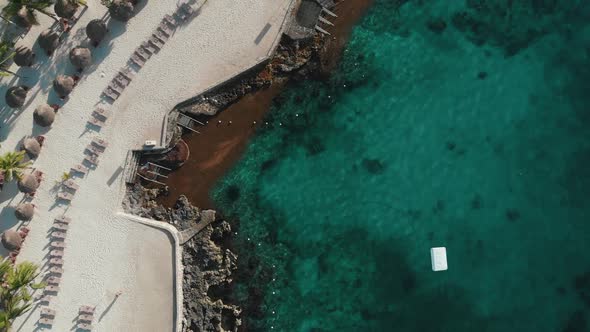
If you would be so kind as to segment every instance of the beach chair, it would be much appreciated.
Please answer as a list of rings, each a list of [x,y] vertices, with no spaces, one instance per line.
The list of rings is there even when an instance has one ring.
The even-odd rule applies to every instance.
[[[42,309],[41,307],[40,315],[43,317],[54,317],[56,313],[56,311],[47,307],[43,307]],[[46,289],[50,287],[51,286],[47,286]],[[52,285],[51,287],[53,287]]]
[[[57,194],[57,198],[64,201],[67,201],[68,203],[72,201],[74,197],[73,194],[64,192],[61,192]]]
[[[119,95],[113,92],[112,92],[108,87],[103,90],[103,95],[113,100],[114,101],[118,99]]]
[[[126,78],[130,83],[136,74],[131,70],[128,68],[122,68],[119,72],[119,74]]]
[[[51,258],[49,261],[50,264],[58,266],[63,266],[64,262],[65,261],[61,258]]]
[[[137,53],[134,53],[130,58],[131,61],[139,67],[143,67],[143,65],[145,65],[146,60],[142,59]]]
[[[63,240],[66,238],[66,234],[65,232],[55,231],[51,233],[50,232],[51,237],[56,239]]]
[[[176,19],[170,15],[166,14],[164,17],[163,21],[170,25],[170,26],[175,27],[176,27],[177,23]]]
[[[99,162],[98,157],[95,155],[87,155],[86,157],[85,155],[84,161],[88,162],[90,164],[96,166],[98,166]]]
[[[110,113],[110,112],[104,109],[99,107],[100,108],[96,108],[93,112],[93,116],[96,117],[102,118],[105,120],[109,117]]]
[[[106,149],[107,146],[108,148],[108,142],[106,140],[96,137],[92,140],[92,144],[93,144],[101,148]]]
[[[51,248],[62,249],[66,247],[65,243],[61,241],[52,241],[50,244]]]
[[[171,37],[171,36],[173,33],[173,29],[171,29],[169,25],[164,22],[161,22],[157,29],[158,32],[159,30],[162,34],[168,36],[166,37]]]
[[[150,53],[154,54],[159,52],[161,48],[150,39],[148,41],[143,43],[142,46],[147,52],[152,52]]]
[[[52,296],[48,295],[40,295],[39,297],[38,295],[37,301],[41,304],[49,304],[52,298]]]
[[[91,306],[85,305],[86,306],[81,306],[79,309],[79,314],[86,314],[93,315],[95,311],[96,307],[95,306]]]
[[[68,230],[69,226],[66,224],[59,223],[55,223],[52,225],[52,229],[60,231],[65,232]]]
[[[59,285],[60,281],[61,283],[61,277],[51,276],[45,279],[46,283],[50,285]]]
[[[80,314],[78,317],[78,321],[80,322],[91,323],[93,321],[94,317],[93,315],[85,314]]]
[[[53,285],[49,285],[44,288],[44,293],[56,293],[60,290],[58,286]],[[43,316],[43,311],[41,313]],[[48,309],[46,310],[50,310],[52,309]],[[46,315],[49,316],[49,314]]]
[[[40,326],[41,325],[48,326],[48,327],[52,327],[54,320],[55,319],[51,318],[43,317],[44,318],[40,318],[38,322]]]
[[[153,34],[149,39],[148,42],[152,48],[156,49],[158,53],[160,51],[163,46],[166,43],[158,38]]]
[[[87,148],[84,150],[92,155],[98,155],[102,154],[103,151],[97,147],[91,144],[85,147]]]
[[[63,268],[62,268],[58,266],[53,266],[49,268],[49,272],[53,274],[57,274],[62,275],[63,273]]]
[[[85,323],[79,323],[76,325],[77,329],[85,331],[91,331],[92,329],[92,325]]]
[[[88,168],[82,165],[76,165],[73,167],[71,167],[71,171],[77,173],[84,175],[86,175],[89,170]]]
[[[79,185],[73,180],[71,179],[65,180],[62,184],[64,187],[73,190],[77,190],[79,189]]]
[[[62,250],[55,249],[50,251],[50,257],[59,257],[57,258],[63,257],[64,253],[64,251]]]
[[[165,43],[168,39],[170,36],[164,32],[158,29],[156,29],[152,35],[153,37],[157,38],[163,43]]]
[[[140,47],[137,48],[135,53],[137,54],[145,60],[147,61],[153,54],[153,53],[150,49],[149,45],[147,42],[143,42]]]
[[[88,122],[90,124],[97,127],[102,128],[102,127],[105,123],[105,121],[103,121],[97,118],[93,117],[89,119]]]
[[[56,223],[69,224],[71,222],[71,218],[67,217],[62,215],[62,216],[59,217],[54,219],[55,224]]]

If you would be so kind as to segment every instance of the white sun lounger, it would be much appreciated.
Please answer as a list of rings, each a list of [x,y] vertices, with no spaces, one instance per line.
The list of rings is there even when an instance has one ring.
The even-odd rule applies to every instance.
[[[41,325],[47,326],[51,327],[53,324],[54,320],[53,318],[49,318],[43,317],[45,318],[40,318],[38,322]]]
[[[104,91],[103,89],[103,95],[107,96],[108,97],[114,101],[117,99],[118,99],[119,95],[113,92],[107,87]]]
[[[64,260],[60,258],[51,258],[49,261],[49,263],[55,265],[59,266],[63,266],[64,262]]]
[[[51,276],[47,278],[46,279],[45,281],[50,285],[59,285],[60,281],[61,283],[61,277]]]
[[[161,31],[164,36],[165,34],[168,38],[169,37],[173,34],[173,29],[170,28],[169,25],[166,24],[166,22],[161,22],[157,29],[157,31]]]
[[[65,232],[68,230],[69,226],[66,224],[58,223],[54,223],[52,227],[52,229],[60,231]]]
[[[148,41],[151,46],[159,52],[164,45],[166,43],[153,34],[151,35]]]
[[[44,290],[45,293],[56,293],[60,290],[58,286],[50,285],[49,285],[45,287]],[[52,309],[47,309],[50,310]],[[43,311],[42,314],[43,316]]]
[[[79,188],[79,185],[73,180],[71,179],[69,179],[63,182],[63,186],[69,189],[76,190],[80,189]]]
[[[38,302],[41,303],[49,304],[52,298],[52,296],[48,295],[43,295],[38,298]]]
[[[92,325],[85,323],[78,323],[76,326],[78,329],[86,331],[91,331],[92,329]]]
[[[103,118],[105,120],[109,117],[110,113],[110,112],[104,109],[99,107],[94,110],[93,114],[96,118],[96,116]]]
[[[140,47],[139,46],[136,52],[137,54],[138,52],[141,57],[142,55],[144,59],[147,60],[152,56],[154,52],[153,53],[150,49],[149,43],[147,42],[143,42]]]
[[[62,250],[55,249],[50,251],[50,257],[63,257],[64,253],[64,251]]]
[[[71,171],[85,175],[86,175],[89,170],[88,167],[86,167],[82,165],[77,165],[73,167],[71,167]]]
[[[166,14],[164,17],[163,21],[174,27],[176,27],[177,23],[176,19],[170,15]]]
[[[124,77],[130,82],[131,82],[135,75],[135,73],[128,68],[124,68],[119,71],[119,74]]]
[[[108,147],[108,142],[105,140],[97,137],[92,140],[92,144],[93,144],[104,149],[107,147]]]
[[[49,268],[49,272],[55,274],[61,274],[59,275],[63,274],[63,268],[57,266],[53,266]]]
[[[103,150],[91,144],[90,144],[86,147],[86,151],[94,155],[98,155],[97,156],[103,153]]]
[[[54,222],[58,223],[69,224],[71,222],[71,218],[67,217],[62,215],[63,216],[58,217],[54,219]]]
[[[60,240],[64,240],[66,238],[66,234],[65,232],[55,231],[50,234],[52,238],[58,239]]]
[[[86,305],[85,306],[81,306],[79,309],[79,314],[88,314],[93,315],[95,311],[96,308],[94,306],[90,306]]]
[[[61,192],[57,194],[58,199],[63,200],[68,202],[72,202],[70,201],[73,200],[74,196],[71,193]]]
[[[78,321],[81,322],[91,323],[93,321],[94,317],[93,315],[85,314],[80,314],[78,317]]]
[[[98,157],[95,155],[89,155],[85,156],[84,160],[92,165],[97,166],[99,163]]]
[[[52,309],[45,307],[41,309],[40,314],[43,317],[54,317],[56,313],[56,311]],[[46,289],[55,286],[47,286]]]
[[[170,36],[167,32],[159,29],[156,29],[153,34],[152,36],[156,37],[157,38],[163,42],[161,43],[165,43],[168,39]]]
[[[131,61],[135,64],[141,68],[144,64],[145,65],[146,60],[142,59],[137,53],[134,53],[130,58]]]
[[[88,120],[88,123],[100,128],[105,124],[105,122],[101,120],[94,117],[93,117]]]
[[[53,248],[57,248],[62,249],[66,247],[65,243],[61,241],[54,241],[50,243],[50,246]]]
[[[159,46],[152,41],[151,40],[147,40],[149,41],[143,43],[142,46],[146,51],[146,52],[150,52],[152,54],[158,53],[160,50],[160,46]]]

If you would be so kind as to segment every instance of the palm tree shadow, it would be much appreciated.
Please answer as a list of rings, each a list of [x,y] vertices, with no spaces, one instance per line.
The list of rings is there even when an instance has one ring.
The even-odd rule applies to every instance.
[[[114,305],[118,298],[118,296],[116,296],[109,305],[103,312],[100,316],[98,320],[100,322],[104,317],[111,309],[113,305]]]
[[[17,181],[11,181],[6,183],[5,182],[3,189],[0,193],[0,203],[5,203],[3,202],[9,201],[9,205],[15,199],[19,192],[16,182]],[[2,219],[4,224],[6,219]]]

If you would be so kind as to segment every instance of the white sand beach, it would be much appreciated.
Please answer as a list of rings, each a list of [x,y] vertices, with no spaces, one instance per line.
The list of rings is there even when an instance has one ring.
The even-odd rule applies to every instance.
[[[108,37],[96,48],[92,48],[93,64],[80,75],[81,80],[65,102],[59,101],[52,88],[52,81],[59,74],[76,74],[68,59],[69,51],[77,45],[89,46],[84,29],[89,21],[107,15],[107,9],[97,0],[88,0],[88,6],[79,20],[54,54],[48,59],[35,42],[40,32],[53,24],[50,18],[37,15],[42,25],[34,27],[16,44],[30,46],[37,54],[37,63],[31,68],[19,68],[15,65],[9,68],[23,77],[3,77],[1,83],[0,140],[2,153],[18,148],[23,137],[30,135],[45,135],[45,142],[40,154],[31,167],[44,172],[44,179],[32,202],[36,207],[35,217],[28,224],[30,230],[17,261],[33,261],[47,270],[51,227],[54,218],[65,215],[72,219],[65,241],[64,270],[59,290],[48,306],[57,312],[51,331],[75,330],[78,308],[83,305],[97,306],[92,331],[179,331],[182,299],[179,251],[173,232],[143,223],[121,212],[121,203],[124,192],[123,169],[129,150],[140,149],[146,139],[160,142],[163,122],[166,113],[179,103],[240,72],[265,58],[275,43],[292,0],[210,0],[203,5],[196,3],[191,4],[195,9],[200,8],[194,17],[178,28],[158,53],[152,56],[114,103],[108,103],[101,93],[120,69],[129,66],[129,58],[137,47],[151,35],[166,14],[173,14],[179,2],[172,0],[144,1],[136,15],[126,24],[110,20]],[[83,161],[85,148],[95,136],[109,141],[109,146],[99,158],[100,164],[85,177],[73,179],[80,185],[71,204],[57,201],[58,182],[64,172]],[[14,181],[6,184],[0,195],[0,230],[17,229],[23,224],[14,217],[14,208],[23,198]],[[50,129],[38,127],[33,123],[33,110],[42,103],[62,104]],[[20,84],[31,86],[25,106],[18,111],[5,106],[4,96],[7,88]],[[38,324],[40,305],[15,322],[14,330],[23,332],[43,330]],[[94,109],[100,106],[112,113],[99,133],[87,124]],[[268,23],[270,28],[263,37],[258,36]],[[122,295],[115,299],[115,294],[120,291]]]

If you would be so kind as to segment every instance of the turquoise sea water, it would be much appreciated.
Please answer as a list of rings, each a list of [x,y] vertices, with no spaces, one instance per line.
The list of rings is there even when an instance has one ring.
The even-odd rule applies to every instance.
[[[234,170],[223,179],[213,194],[225,215],[240,219],[237,240],[241,262],[234,294],[244,308],[245,331],[590,331],[590,72],[590,5],[580,1],[406,1],[378,0],[355,29],[338,71],[327,81],[294,85],[281,95],[268,118],[270,126],[262,129]],[[447,246],[449,271],[431,272],[429,248]],[[435,17],[444,20],[447,26],[441,33],[427,28]]]

